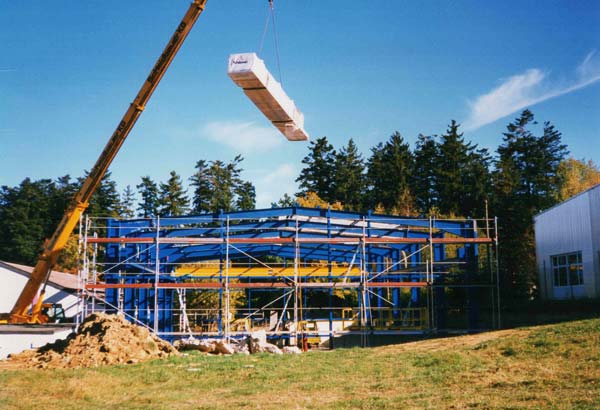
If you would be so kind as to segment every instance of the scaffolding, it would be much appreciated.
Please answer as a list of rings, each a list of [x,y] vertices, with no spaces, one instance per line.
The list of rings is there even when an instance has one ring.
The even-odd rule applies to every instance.
[[[163,338],[206,337],[231,338],[240,337],[258,329],[266,331],[268,336],[283,343],[334,346],[335,341],[346,336],[357,336],[365,347],[374,335],[400,335],[455,331],[476,331],[500,327],[497,256],[497,219],[421,219],[369,213],[363,214],[316,208],[289,207],[191,216],[124,219],[86,217],[81,226],[81,250],[82,316],[98,310],[123,313],[130,321],[147,327]]]

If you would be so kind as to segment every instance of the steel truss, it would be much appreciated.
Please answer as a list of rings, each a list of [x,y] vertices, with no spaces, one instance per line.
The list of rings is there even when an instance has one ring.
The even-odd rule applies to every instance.
[[[86,217],[81,226],[80,279],[84,290],[82,296],[83,316],[95,310],[119,311],[132,321],[146,326],[162,337],[172,338],[205,336],[231,338],[262,328],[272,337],[288,340],[294,345],[301,340],[326,341],[331,348],[336,337],[359,334],[363,345],[369,345],[369,335],[475,330],[500,327],[497,258],[497,219],[420,219],[368,213],[364,214],[298,207],[239,212],[126,220]],[[451,317],[455,309],[448,301],[463,298],[461,323]]]

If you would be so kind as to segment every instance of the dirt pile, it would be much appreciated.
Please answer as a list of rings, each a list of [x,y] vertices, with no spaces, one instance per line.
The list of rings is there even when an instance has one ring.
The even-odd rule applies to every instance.
[[[121,316],[101,313],[94,313],[87,317],[81,325],[76,333],[70,335],[66,338],[33,350],[28,350],[10,357],[9,361],[22,367],[47,368],[62,368],[93,367],[114,364],[131,364],[146,360],[165,357],[178,354],[177,350],[169,344],[151,333],[148,329],[132,324]]]

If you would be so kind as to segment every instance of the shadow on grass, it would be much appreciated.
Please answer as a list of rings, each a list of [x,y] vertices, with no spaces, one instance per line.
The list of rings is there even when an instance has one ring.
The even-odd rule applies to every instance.
[[[588,319],[600,318],[600,299],[584,299],[580,300],[556,301],[510,301],[504,304],[501,311],[502,317],[501,329],[508,329],[565,322]],[[334,339],[334,348],[369,347],[384,346],[423,340],[442,339],[459,335],[482,333],[493,329],[460,329],[456,328],[419,335],[386,335],[369,332],[366,337],[356,334],[343,335]]]
[[[508,301],[503,303],[502,312],[502,328],[507,329],[526,326],[531,326],[558,323],[577,320],[596,318],[600,317],[600,299],[582,299],[578,300],[546,301],[532,300],[534,301]]]

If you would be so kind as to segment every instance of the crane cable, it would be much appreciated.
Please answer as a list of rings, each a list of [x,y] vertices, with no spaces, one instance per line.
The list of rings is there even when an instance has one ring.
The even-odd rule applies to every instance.
[[[269,0],[269,8],[266,19],[263,31],[260,42],[258,54],[261,55],[262,51],[266,34],[268,30],[269,22],[272,21],[273,28],[273,32],[275,48],[279,77],[279,81],[283,86],[283,81],[282,74],[280,58],[276,25],[275,17],[273,0]]]

